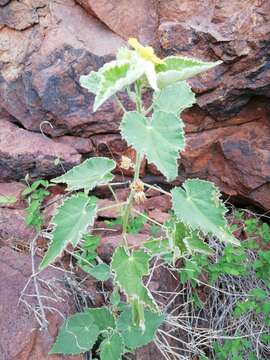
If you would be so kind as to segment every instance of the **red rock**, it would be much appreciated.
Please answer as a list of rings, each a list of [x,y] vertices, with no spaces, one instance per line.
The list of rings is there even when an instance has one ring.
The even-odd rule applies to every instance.
[[[188,176],[197,177],[213,180],[226,194],[235,196],[268,210],[270,202],[269,189],[269,150],[265,134],[269,133],[269,109],[270,83],[269,57],[270,5],[268,0],[248,2],[232,0],[229,7],[227,1],[207,2],[200,0],[162,0],[154,4],[150,1],[109,1],[77,0],[82,5],[76,5],[73,0],[8,1],[2,0],[0,16],[0,109],[1,119],[18,124],[28,130],[34,140],[41,128],[60,143],[72,147],[81,154],[110,156],[118,161],[123,153],[128,152],[126,144],[119,139],[118,127],[122,112],[112,100],[106,102],[95,115],[92,111],[94,96],[79,86],[79,76],[97,69],[113,57],[118,48],[124,44],[123,39],[131,35],[139,37],[142,41],[159,42],[155,46],[162,56],[174,54],[191,55],[207,60],[223,59],[223,64],[190,81],[197,94],[198,105],[183,114],[188,135],[188,147],[179,168],[178,184]],[[42,148],[43,163],[39,172],[40,160],[37,165],[23,155],[18,162],[11,160],[12,168],[6,168],[6,158],[3,166],[0,160],[0,181],[22,179],[27,171],[37,176],[52,177],[56,175],[51,165],[51,154],[49,164],[43,164],[49,153]],[[148,164],[143,175],[152,183],[165,184],[164,180],[152,165]],[[132,108],[125,95],[121,95],[127,107]],[[68,161],[67,169],[77,161]],[[244,153],[244,147],[252,151]]]
[[[63,172],[63,168],[67,170],[80,162],[81,156],[78,152],[71,147],[65,144],[56,143],[49,138],[39,134],[32,133],[20,128],[5,120],[0,120],[1,124],[0,143],[0,156],[1,160],[0,165],[0,180],[19,180],[23,178],[28,174],[33,178],[43,178],[57,175]],[[61,165],[55,165],[53,161],[57,158],[61,159]]]
[[[56,139],[55,137],[54,142],[62,144],[68,145],[76,150],[78,153],[83,154],[94,154],[94,147],[92,142],[91,139],[84,138],[80,137],[68,136],[62,136],[57,138]]]
[[[117,130],[117,120],[121,112],[118,106],[113,102],[108,102],[94,115],[92,111],[94,96],[79,86],[79,79],[80,75],[89,73],[89,71],[99,68],[123,43],[122,39],[111,32],[97,20],[87,14],[80,6],[76,6],[72,0],[46,2],[42,12],[35,12],[37,1],[22,2],[21,6],[27,7],[29,13],[36,13],[35,26],[30,27],[22,32],[15,31],[7,26],[0,31],[0,47],[1,51],[0,60],[3,64],[0,71],[1,78],[0,85],[0,91],[1,107],[14,117],[17,123],[21,123],[25,128],[35,131],[40,131],[40,124],[45,121],[50,121],[52,128],[45,122],[42,127],[45,133],[49,133],[58,136],[68,134],[88,136],[91,134],[111,132],[112,127]],[[10,16],[15,16],[12,10]]]
[[[166,212],[161,211],[158,209],[157,209],[150,211],[148,214],[149,217],[154,220],[161,224],[162,224],[171,218],[170,214],[169,214]]]
[[[1,354],[1,359],[6,360],[16,359],[25,360],[62,360],[66,359],[80,360],[81,356],[67,357],[60,355],[48,355],[50,349],[53,343],[59,327],[63,322],[62,316],[66,317],[74,310],[63,287],[63,272],[50,269],[45,270],[40,276],[45,281],[49,281],[50,285],[54,287],[54,291],[58,296],[58,302],[49,299],[43,300],[44,305],[51,307],[51,312],[47,312],[48,319],[49,323],[48,332],[39,330],[39,326],[32,312],[26,306],[23,302],[19,302],[20,297],[23,289],[31,275],[31,259],[29,255],[24,255],[14,251],[6,247],[0,249],[1,260],[0,269],[0,291],[1,295],[0,316],[0,326],[1,338],[0,342]],[[51,297],[55,296],[44,282],[40,283],[40,291],[42,295]],[[31,306],[37,306],[37,298],[24,295],[23,299]],[[24,294],[35,294],[32,281]]]
[[[79,3],[91,14],[93,14],[109,27],[114,32],[124,38],[135,37],[144,43],[149,44],[154,42],[156,35],[156,31],[158,24],[158,3],[154,0],[101,0],[97,1],[93,0],[75,0]]]
[[[0,246],[8,245],[14,248],[24,248],[28,249],[30,240],[34,237],[35,231],[31,228],[27,227],[25,220],[26,214],[24,210],[17,210],[5,208],[0,208]]]
[[[24,200],[21,195],[26,186],[22,183],[18,182],[13,182],[11,183],[0,183],[0,196],[8,197],[12,196],[13,197],[14,196],[17,200],[15,203],[11,204],[1,204],[0,202],[0,208],[4,207],[12,209],[22,209],[26,207],[26,204]]]
[[[230,5],[224,0],[219,1],[218,5],[214,2],[208,2],[192,0],[174,0],[170,1],[162,0],[159,7],[160,22],[159,33],[160,44],[166,54],[178,54],[197,57],[208,60],[223,60],[224,64],[190,81],[194,88],[200,95],[198,99],[198,104],[219,119],[225,118],[235,114],[247,103],[252,95],[270,96],[270,81],[269,60],[266,55],[269,51],[268,36],[270,29],[270,1],[262,1],[250,3],[239,0],[231,0]]]

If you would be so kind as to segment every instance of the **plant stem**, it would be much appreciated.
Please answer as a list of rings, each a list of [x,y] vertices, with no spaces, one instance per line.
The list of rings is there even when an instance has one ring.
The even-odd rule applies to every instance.
[[[144,187],[145,186],[158,192],[160,192],[167,195],[171,197],[171,193],[166,191],[159,187],[154,186],[146,183],[144,183]]]
[[[123,236],[123,243],[128,253],[128,248],[127,231],[130,213],[133,204],[134,196],[135,192],[132,189],[127,200],[127,205],[124,212],[123,217],[123,228],[122,232]],[[141,89],[141,85],[138,81],[135,83],[136,99],[136,109],[139,113],[143,113],[142,112]],[[136,158],[135,167],[133,181],[134,182],[139,179],[142,157],[137,151]]]
[[[127,201],[127,205],[124,212],[123,217],[123,237],[124,245],[128,250],[127,231],[128,224],[130,212],[133,204],[134,196],[134,190],[131,190]],[[139,179],[140,168],[141,164],[141,158],[140,154],[137,153],[136,159],[134,176],[133,181],[135,181]]]
[[[114,95],[114,97],[117,103],[124,113],[127,112],[127,111],[120,99],[119,99],[117,95]]]

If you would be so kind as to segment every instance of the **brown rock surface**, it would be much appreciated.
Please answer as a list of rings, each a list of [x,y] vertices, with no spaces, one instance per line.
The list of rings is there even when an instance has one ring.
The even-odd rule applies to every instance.
[[[178,54],[197,57],[210,60],[219,59],[225,63],[191,82],[194,88],[200,95],[198,99],[198,104],[220,120],[237,113],[248,102],[252,95],[262,95],[270,97],[270,68],[269,45],[270,21],[270,2],[266,0],[258,1],[250,0],[246,1],[238,0],[233,0],[228,4],[227,0],[207,1],[174,0],[170,1],[161,0],[159,10],[160,18],[159,37],[161,46],[165,54]]]
[[[99,67],[112,56],[123,43],[122,39],[132,35],[139,37],[142,41],[153,42],[162,55],[176,54],[191,55],[208,60],[222,59],[225,63],[190,82],[197,93],[198,105],[187,112],[184,117],[188,134],[188,147],[179,170],[181,181],[187,176],[201,177],[213,180],[228,194],[242,197],[252,203],[268,209],[270,203],[269,186],[269,147],[267,141],[269,130],[269,116],[270,78],[269,36],[270,32],[270,2],[266,0],[231,0],[229,7],[226,0],[206,1],[199,0],[121,1],[110,0],[106,1],[77,0],[78,4],[73,0],[53,0],[7,1],[0,1],[0,109],[1,119],[15,122],[32,132],[26,133],[34,139],[41,126],[44,132],[57,138],[58,145],[66,144],[85,156],[99,155],[114,156],[117,160],[127,147],[120,141],[118,131],[120,108],[112,101],[106,102],[96,114],[92,112],[93,96],[79,86],[79,76]],[[49,152],[44,152],[42,161],[32,167],[32,161],[22,156],[18,162],[12,159],[14,166],[7,171],[5,158],[0,157],[0,179],[16,180],[25,176],[27,171],[37,176],[55,176],[51,165],[43,164]],[[158,180],[158,174],[148,165],[154,175],[151,179]]]
[[[91,14],[93,14],[109,27],[111,30],[125,39],[131,37],[135,37],[145,44],[152,44],[156,37],[156,32],[158,24],[158,2],[154,0],[109,0],[111,1],[103,0],[96,1],[94,0],[75,0],[79,3]]]
[[[21,195],[26,186],[24,184],[17,182],[14,182],[10,183],[0,183],[0,196],[9,197],[11,196],[16,198],[18,200],[14,203],[10,204],[1,204],[0,202],[0,208],[2,207],[14,209],[21,209],[25,208],[26,205],[24,200]]]
[[[29,248],[29,243],[31,239],[32,239],[34,235],[34,231],[30,228],[26,226],[25,222],[25,218],[26,214],[24,210],[17,210],[5,208],[0,208],[0,246],[7,245],[11,246],[13,248]]]
[[[67,297],[60,285],[63,272],[52,270],[46,270],[42,275],[42,279],[49,282],[51,286],[58,284],[54,289],[59,297],[57,302],[50,300],[46,300],[46,305],[52,307],[57,310],[48,313],[48,332],[39,330],[38,324],[32,312],[28,310],[25,304],[19,301],[22,291],[28,280],[31,275],[31,259],[29,255],[20,254],[7,247],[2,247],[0,250],[1,261],[0,268],[0,292],[1,296],[0,315],[0,330],[1,336],[0,340],[1,360],[65,360],[63,359],[77,360],[82,359],[81,356],[67,357],[59,355],[50,356],[48,353],[53,343],[59,327],[63,322],[62,316],[65,317],[73,310],[67,299]],[[42,295],[51,297],[54,296],[48,289],[44,282],[42,282],[41,291]],[[32,306],[36,304],[36,298],[24,296],[22,298],[28,302]],[[26,294],[35,294],[32,283],[27,288]]]
[[[2,180],[10,180],[8,179],[22,180],[28,172],[32,178],[53,176],[63,172],[63,168],[67,170],[80,162],[81,156],[79,153],[67,144],[57,143],[41,134],[32,133],[20,128],[13,124],[5,120],[0,120],[1,127],[0,140],[0,172]],[[61,160],[62,166],[60,165],[55,166],[54,161],[57,157]]]

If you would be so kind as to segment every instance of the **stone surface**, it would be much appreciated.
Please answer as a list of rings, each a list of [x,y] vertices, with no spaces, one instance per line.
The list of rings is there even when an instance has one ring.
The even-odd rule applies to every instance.
[[[125,39],[131,37],[135,37],[145,44],[151,44],[155,41],[158,24],[158,2],[154,0],[109,0],[111,1],[103,0],[96,1],[94,0],[75,0],[79,3],[91,14],[93,14],[109,27],[111,30]]]
[[[159,35],[160,43],[164,53],[173,54],[189,55],[210,60],[219,59],[225,61],[222,65],[196,79],[191,82],[194,88],[200,95],[198,99],[199,105],[207,110],[219,120],[235,114],[248,102],[252,95],[262,95],[270,97],[270,68],[269,45],[270,19],[270,4],[268,0],[254,1],[231,0],[229,6],[226,0],[211,1],[175,0],[169,1],[161,0],[159,10],[160,20]]]
[[[21,180],[28,174],[29,174],[31,178],[37,178],[52,177],[63,172],[63,168],[67,170],[80,162],[81,156],[79,153],[67,144],[57,143],[41,134],[32,133],[20,128],[13,124],[4,120],[0,121],[1,126],[0,141],[0,171],[2,180],[10,180],[8,179]],[[54,162],[58,157],[62,163],[56,166]]]
[[[0,246],[7,245],[13,248],[29,248],[29,244],[31,239],[33,239],[34,235],[34,231],[30,228],[26,226],[25,222],[25,218],[26,214],[24,210],[17,210],[5,208],[0,208]]]
[[[62,287],[60,286],[63,273],[52,269],[44,271],[41,277],[44,281],[48,282],[58,296],[58,302],[46,299],[46,305],[54,308],[55,310],[47,313],[49,325],[48,332],[38,330],[39,326],[33,314],[22,301],[19,302],[20,297],[23,289],[31,275],[31,260],[30,256],[16,252],[7,247],[2,247],[0,250],[1,261],[0,268],[0,292],[1,296],[0,315],[0,328],[1,336],[0,340],[1,360],[60,360],[68,359],[73,360],[77,360],[82,359],[81,356],[67,357],[56,355],[50,356],[48,353],[53,343],[59,327],[63,322],[62,316],[65,317],[73,310]],[[21,299],[28,302],[29,306],[34,306],[38,303],[36,297],[25,296],[35,294],[32,282],[30,283]],[[55,296],[43,282],[40,288],[41,295],[53,297]]]
[[[10,204],[1,204],[0,202],[0,207],[4,208],[17,209],[21,209],[25,208],[26,204],[24,200],[21,195],[23,191],[26,187],[23,183],[17,182],[13,182],[11,183],[0,183],[0,196],[9,197],[11,196],[16,198],[18,200],[14,203]]]
[[[35,138],[41,127],[44,133],[56,139],[58,145],[67,145],[84,156],[103,155],[112,157],[119,161],[122,153],[129,154],[129,150],[119,137],[118,128],[121,111],[113,101],[107,101],[95,115],[92,111],[93,96],[79,86],[79,76],[99,67],[112,57],[128,36],[138,36],[140,40],[152,43],[162,56],[172,54],[191,55],[207,60],[223,59],[223,64],[190,81],[197,94],[198,105],[185,113],[184,118],[188,135],[188,146],[179,169],[179,182],[189,176],[207,178],[215,181],[226,194],[244,199],[249,203],[268,209],[270,203],[269,186],[269,149],[266,137],[269,132],[270,62],[269,52],[270,14],[270,2],[266,0],[232,0],[229,7],[226,0],[209,1],[195,0],[128,1],[124,0],[117,1],[69,0],[38,0],[8,1],[2,0],[0,17],[0,115],[2,120],[13,122],[29,131],[29,137]],[[27,171],[37,176],[54,176],[53,167],[42,164],[41,171],[29,164],[29,159],[21,157],[20,162],[12,160],[16,167],[2,171],[2,156],[0,162],[0,181],[15,180],[24,177]],[[141,172],[154,182],[164,182],[152,165],[147,165],[147,172]],[[123,172],[117,167],[118,174],[131,176],[131,172]],[[123,94],[122,100],[131,108]],[[48,152],[44,152],[41,158],[46,159]]]

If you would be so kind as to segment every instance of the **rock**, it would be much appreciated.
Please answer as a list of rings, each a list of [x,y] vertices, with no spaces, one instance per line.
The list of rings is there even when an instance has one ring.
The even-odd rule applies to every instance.
[[[12,29],[19,30],[24,30],[30,27],[39,22],[40,12],[42,15],[43,8],[47,6],[47,1],[43,0],[36,1],[36,0],[20,2],[18,1],[12,1],[8,4],[1,10],[0,17],[0,26],[6,26]]]
[[[75,150],[66,144],[57,143],[46,137],[40,134],[31,133],[5,120],[1,120],[0,147],[0,180],[19,180],[24,178],[28,173],[31,178],[37,178],[52,177],[63,172],[63,167],[66,171],[81,161],[81,155]],[[54,162],[58,157],[62,163],[56,166]]]
[[[92,134],[116,132],[118,128],[117,124],[120,112],[119,108],[113,101],[107,102],[97,114],[92,114],[92,108],[94,96],[79,85],[79,76],[101,67],[123,43],[122,39],[111,32],[97,20],[90,16],[78,5],[71,0],[46,2],[41,14],[37,13],[36,24],[19,33],[6,25],[0,32],[0,63],[2,64],[0,72],[0,97],[1,107],[15,118],[16,122],[21,124],[29,130],[40,131],[40,124],[43,123],[42,128],[45,133],[58,136],[67,134],[88,136]],[[31,12],[35,10],[35,1],[24,1],[19,3]],[[8,7],[17,2],[12,1]]]
[[[67,136],[62,136],[57,138],[56,139],[55,137],[54,142],[62,144],[68,145],[76,150],[78,153],[83,154],[94,154],[94,152],[95,150],[92,142],[91,139],[81,138],[83,137]]]
[[[100,245],[97,250],[98,254],[105,262],[109,262],[115,248],[120,245],[123,244],[123,238],[122,234],[119,234],[115,235],[103,236],[101,239]],[[138,247],[148,239],[150,237],[146,234],[137,234],[133,235],[129,234],[128,233],[127,238],[129,245],[135,248]]]
[[[27,227],[25,220],[26,214],[24,210],[17,210],[5,208],[0,208],[0,246],[4,246],[8,245],[11,247],[21,249],[29,249],[29,245],[30,241],[34,236],[35,232],[32,228]]]
[[[270,194],[268,190],[270,179],[270,153],[269,138],[270,134],[269,117],[266,103],[253,103],[246,109],[241,112],[238,116],[234,117],[222,127],[215,127],[213,126],[205,131],[187,134],[187,146],[182,158],[180,170],[180,179],[191,177],[197,177],[214,181],[219,188],[226,194],[239,197],[269,210],[270,198]]]
[[[109,27],[112,31],[125,39],[132,37],[136,37],[143,43],[148,44],[152,44],[156,37],[156,32],[158,24],[158,2],[154,0],[101,0],[97,1],[93,0],[75,0],[79,3],[91,14],[93,14]]]
[[[238,0],[231,1],[229,7],[226,1],[220,1],[218,5],[214,2],[194,1],[187,0],[181,1],[175,0],[169,1],[161,0],[159,10],[160,19],[159,34],[160,44],[165,54],[178,54],[197,57],[207,60],[223,60],[224,64],[191,81],[192,86],[200,95],[198,99],[199,106],[207,110],[219,121],[236,114],[246,104],[253,95],[261,95],[270,97],[270,60],[269,55],[270,7],[270,3],[266,1],[254,2],[252,4]]]
[[[0,317],[0,325],[1,337],[0,342],[1,356],[1,360],[9,360],[13,359],[28,360],[65,360],[63,359],[78,360],[82,358],[80,356],[68,357],[57,355],[48,355],[50,349],[53,343],[59,327],[63,322],[62,316],[66,317],[74,310],[71,305],[66,292],[61,283],[63,276],[63,272],[50,269],[45,270],[40,276],[43,282],[39,282],[41,295],[52,298],[43,300],[44,305],[51,307],[51,311],[47,312],[48,328],[48,332],[39,330],[39,326],[31,310],[30,306],[37,306],[37,301],[36,297],[26,295],[36,295],[31,281],[26,290],[25,295],[21,297],[25,302],[19,301],[22,292],[31,275],[31,259],[29,255],[21,254],[6,247],[0,249],[1,262],[0,267],[0,290],[1,294]],[[54,301],[57,295],[58,302]],[[29,309],[25,304],[28,303]]]
[[[0,202],[0,208],[3,207],[14,209],[22,209],[26,207],[25,201],[24,200],[21,195],[26,186],[22,183],[18,182],[14,182],[10,183],[0,183],[0,198],[1,196],[8,197],[14,197],[18,200],[14,203],[10,204],[1,204]]]
[[[66,145],[71,156],[70,148],[84,157],[102,155],[113,157],[118,163],[122,154],[132,155],[126,144],[120,140],[118,127],[122,112],[114,101],[108,101],[94,114],[92,110],[94,96],[79,86],[79,76],[97,69],[113,57],[128,36],[137,36],[143,42],[152,42],[162,57],[171,54],[191,55],[207,60],[223,60],[223,64],[189,81],[197,95],[198,104],[183,114],[188,136],[188,146],[179,168],[178,185],[188,176],[197,177],[213,180],[227,194],[268,210],[270,205],[268,146],[264,146],[269,129],[270,65],[269,51],[270,9],[269,1],[244,2],[240,0],[232,0],[229,7],[226,1],[213,2],[196,0],[146,1],[110,0],[106,1],[80,0],[54,0],[1,1],[0,20],[0,118],[29,130],[27,134],[35,140],[40,128],[60,145]],[[42,147],[44,162],[49,152],[49,165],[40,162],[34,165],[23,155],[17,163],[12,156],[13,167],[7,169],[5,157],[0,159],[0,181],[20,180],[28,171],[35,176],[54,177],[56,173],[52,163],[51,152]],[[151,164],[142,167],[144,179],[161,184],[166,182]],[[124,176],[131,176],[133,172],[123,172],[117,167],[117,181]],[[128,108],[133,109],[123,93],[120,97]],[[67,159],[67,168],[78,162]],[[252,150],[252,155],[246,151],[242,151],[244,147]]]

